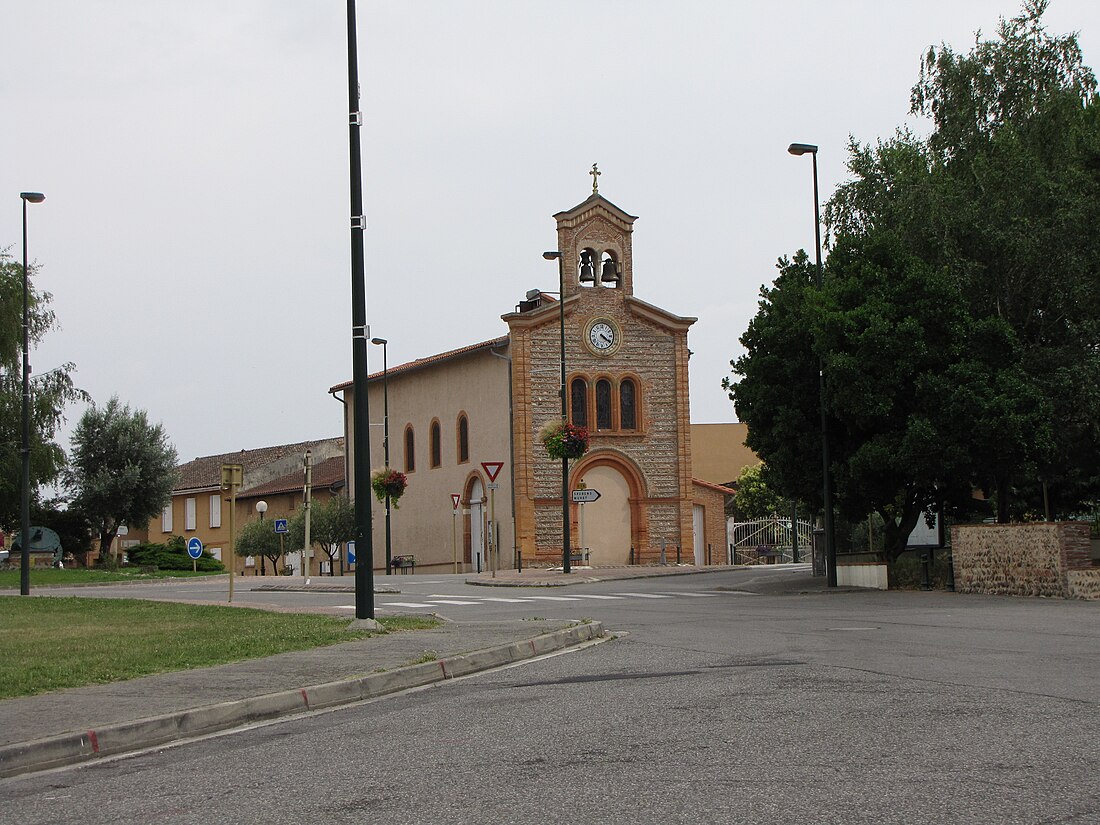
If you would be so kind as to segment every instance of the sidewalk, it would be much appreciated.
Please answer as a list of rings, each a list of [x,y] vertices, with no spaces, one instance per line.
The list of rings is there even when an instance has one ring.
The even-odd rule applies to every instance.
[[[150,676],[131,680],[0,701],[0,778],[135,750],[266,719],[334,706],[432,683],[547,653],[604,636],[599,622],[578,625],[568,622],[512,621],[448,623],[432,630],[395,632],[340,644],[219,666]]]

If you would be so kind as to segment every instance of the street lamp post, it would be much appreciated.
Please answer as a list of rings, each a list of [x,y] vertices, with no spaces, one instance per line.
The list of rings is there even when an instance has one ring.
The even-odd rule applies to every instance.
[[[29,287],[27,241],[27,203],[41,203],[46,197],[41,193],[23,191],[20,195],[22,202],[23,265],[22,347],[22,488],[20,543],[21,547],[20,576],[20,595],[29,595],[30,589],[29,577],[30,567],[30,458],[31,449],[30,436],[31,429],[30,412],[29,315]]]
[[[835,534],[833,516],[833,497],[830,446],[830,441],[827,420],[825,393],[825,380],[823,359],[819,359],[819,381],[823,474],[823,501],[827,587],[837,587]],[[823,276],[821,248],[819,194],[817,158],[818,146],[809,144],[791,143],[788,149],[789,153],[796,156],[807,154],[812,155],[812,166],[814,197],[816,256],[816,284],[819,291],[823,286]]]
[[[557,260],[559,273],[559,311],[560,333],[560,385],[561,417],[564,425],[567,421],[566,378],[564,307],[565,299],[563,258],[560,250],[543,252],[544,260]],[[568,457],[562,457],[562,509],[563,559],[562,563],[563,573],[570,574],[570,546],[571,542],[570,531],[568,467]]]
[[[389,439],[388,416],[388,370],[387,339],[375,337],[371,339],[371,344],[383,346],[383,378],[384,410],[383,433],[384,460],[386,468],[389,469]],[[385,545],[386,575],[392,575],[391,524],[391,502],[389,493],[387,488],[385,499]]]
[[[362,120],[359,93],[355,0],[347,0],[349,135],[349,171],[350,175],[352,292],[353,418],[351,429],[353,442],[352,477],[354,486],[356,527],[355,619],[375,619],[372,518],[369,487],[370,481],[369,410],[367,378],[367,325],[364,252],[363,238],[366,221],[363,206],[360,133]]]
[[[268,509],[267,501],[261,500],[256,503],[255,508],[259,515],[261,523],[264,521],[265,514]],[[266,577],[265,555],[261,552],[261,575]]]

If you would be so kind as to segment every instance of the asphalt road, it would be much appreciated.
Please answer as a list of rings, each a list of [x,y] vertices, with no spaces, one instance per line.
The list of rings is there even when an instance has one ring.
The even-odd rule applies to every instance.
[[[543,596],[628,595],[571,602],[497,602],[445,605],[454,621],[491,611],[598,617],[621,637],[578,651],[370,703],[224,735],[124,759],[0,782],[1,820],[24,823],[178,822],[291,823],[546,823],[1094,823],[1100,821],[1100,754],[1095,742],[1100,718],[1100,604],[927,593],[801,592],[797,572],[739,572],[557,588]],[[442,588],[426,578],[402,584],[401,600],[466,594],[455,581]],[[482,596],[522,597],[526,590],[470,588]]]

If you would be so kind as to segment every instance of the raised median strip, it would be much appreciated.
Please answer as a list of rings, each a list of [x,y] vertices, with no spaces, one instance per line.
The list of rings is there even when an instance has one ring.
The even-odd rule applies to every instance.
[[[0,747],[0,777],[9,777],[126,753],[170,742],[208,734],[252,723],[356,702],[467,675],[561,650],[604,636],[603,625],[597,621],[576,625],[529,639],[359,677],[190,709],[138,720],[107,725],[92,730],[78,731]]]

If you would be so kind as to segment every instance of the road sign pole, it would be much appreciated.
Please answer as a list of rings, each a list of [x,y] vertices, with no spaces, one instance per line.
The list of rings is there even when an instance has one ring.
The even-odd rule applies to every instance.
[[[456,494],[452,494],[452,533],[453,555],[453,565],[454,573],[458,574],[457,541],[457,517],[460,500],[460,495]]]
[[[490,485],[490,520],[489,531],[492,548],[492,578],[496,578],[497,567],[498,563],[498,549],[497,545],[498,537],[495,531],[496,526],[495,511],[495,489],[497,485],[494,483]]]

